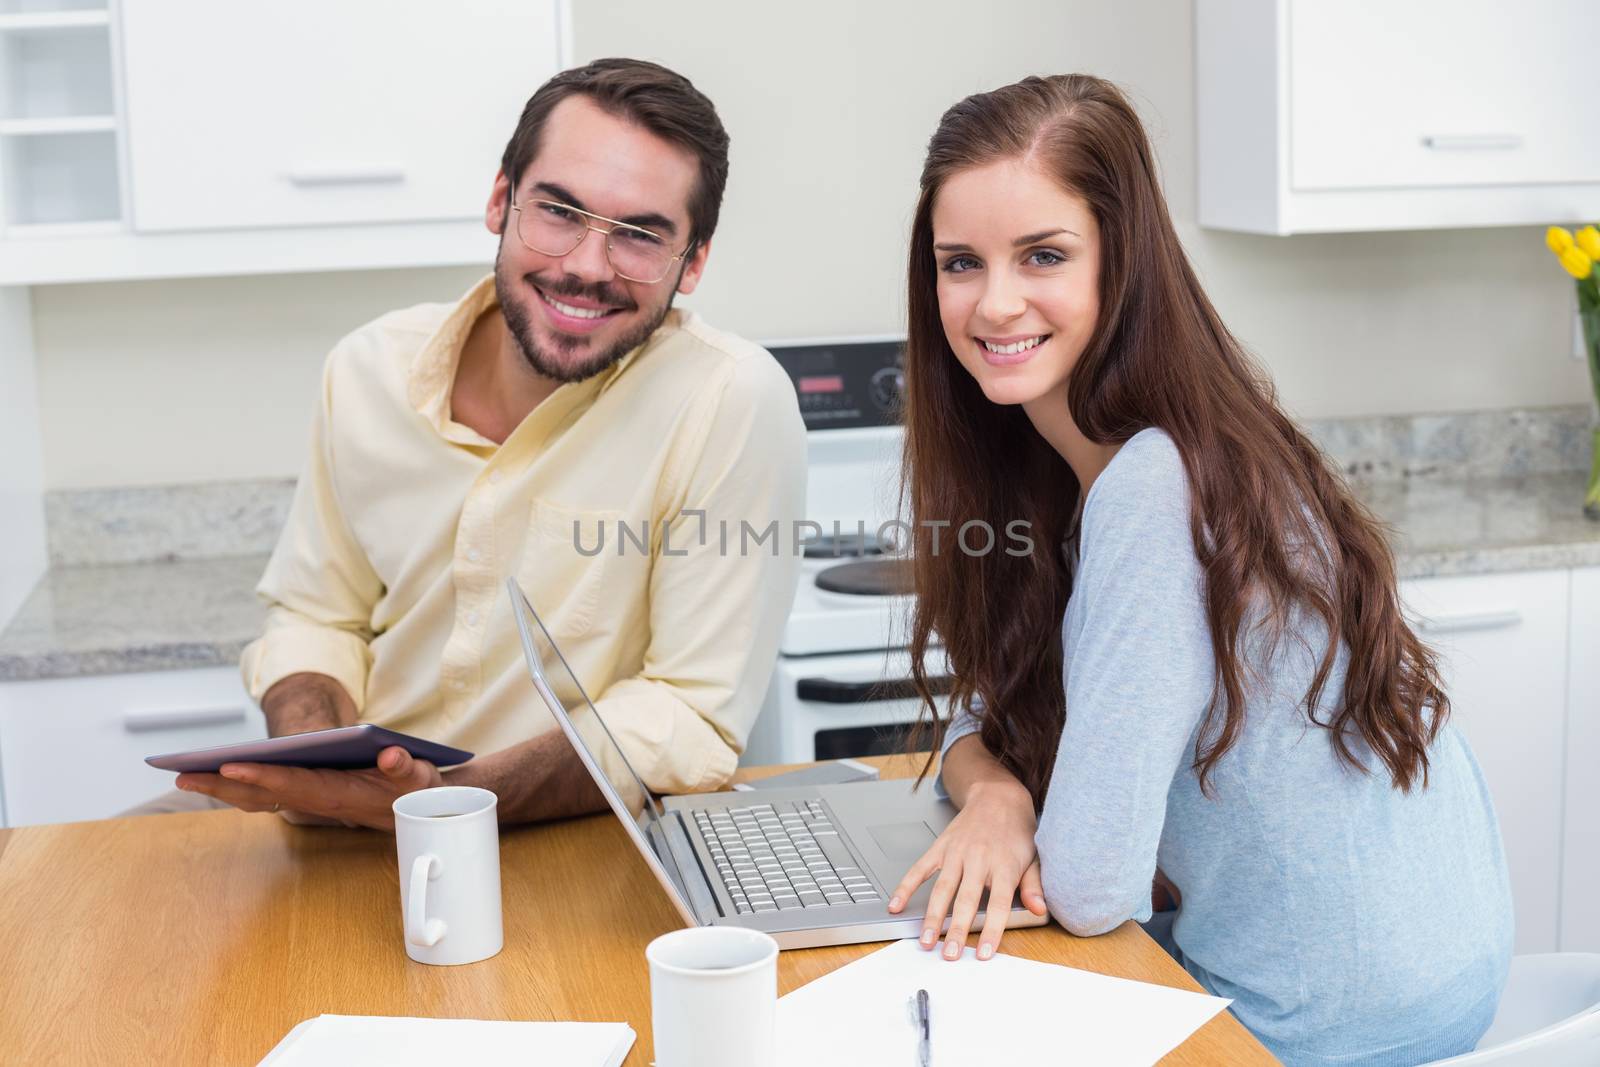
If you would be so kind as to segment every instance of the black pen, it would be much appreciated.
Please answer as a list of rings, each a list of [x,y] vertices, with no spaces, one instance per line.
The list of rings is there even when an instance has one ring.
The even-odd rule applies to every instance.
[[[916,1009],[920,1035],[918,1047],[918,1055],[919,1067],[930,1067],[931,1060],[930,1033],[930,1016],[929,995],[926,989],[918,989],[916,996]]]

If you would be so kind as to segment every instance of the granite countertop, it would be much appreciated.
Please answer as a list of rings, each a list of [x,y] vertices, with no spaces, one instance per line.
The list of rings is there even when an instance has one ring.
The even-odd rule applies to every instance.
[[[265,609],[252,592],[266,564],[265,554],[226,558],[53,567],[0,638],[0,681],[235,665],[244,646],[259,633]],[[1398,571],[1402,578],[1600,565],[1600,524],[1583,518],[1584,473],[1571,471],[1506,478],[1417,478],[1359,486],[1358,493],[1394,529]]]
[[[1357,487],[1358,495],[1391,527],[1399,577],[1409,578],[1579,567],[1600,565],[1600,523],[1585,518],[1581,509],[1587,480],[1585,471],[1570,471],[1512,477],[1455,479],[1444,477],[1377,483]]]
[[[210,559],[52,567],[0,637],[0,681],[49,678],[236,665],[244,647],[261,631],[266,609],[253,593],[267,562],[265,554]]]

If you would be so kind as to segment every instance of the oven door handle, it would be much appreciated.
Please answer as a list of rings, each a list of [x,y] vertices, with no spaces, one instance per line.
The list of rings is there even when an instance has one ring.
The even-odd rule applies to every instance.
[[[832,679],[824,677],[807,677],[797,680],[797,695],[801,701],[832,704],[857,704],[917,698],[918,694],[910,678],[870,680],[866,681]],[[947,695],[953,687],[953,678],[948,675],[935,675],[927,679],[931,692],[937,696]]]

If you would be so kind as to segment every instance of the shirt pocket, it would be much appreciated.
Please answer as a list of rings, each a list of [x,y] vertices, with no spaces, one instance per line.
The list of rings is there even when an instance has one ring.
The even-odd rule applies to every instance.
[[[537,499],[532,502],[527,543],[518,567],[518,579],[532,604],[553,634],[570,638],[582,637],[592,629],[606,581],[606,572],[615,555],[614,543],[622,516],[616,511],[574,508],[545,499]]]

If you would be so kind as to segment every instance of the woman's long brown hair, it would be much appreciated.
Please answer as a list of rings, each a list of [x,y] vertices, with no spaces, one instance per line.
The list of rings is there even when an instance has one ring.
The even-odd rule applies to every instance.
[[[983,744],[1043,803],[1065,717],[1060,629],[1072,582],[1060,548],[1080,497],[1075,475],[1017,407],[991,404],[954,356],[940,323],[931,219],[943,183],[957,171],[1002,160],[1026,159],[1087,202],[1100,231],[1099,321],[1067,384],[1067,405],[1079,429],[1096,443],[1121,443],[1150,426],[1167,432],[1181,454],[1190,490],[1190,527],[1204,579],[1204,607],[1214,646],[1216,681],[1192,760],[1202,786],[1240,734],[1254,676],[1251,634],[1267,634],[1269,647],[1319,621],[1328,638],[1303,703],[1309,721],[1325,730],[1341,762],[1367,771],[1362,747],[1381,759],[1394,786],[1406,791],[1427,780],[1427,749],[1449,713],[1434,657],[1410,630],[1399,609],[1392,556],[1380,524],[1352,495],[1318,449],[1278,407],[1272,385],[1226,328],[1202,290],[1168,217],[1147,139],[1134,110],[1116,86],[1088,75],[1036,77],[961,101],[945,113],[928,147],[910,245],[905,460],[917,600],[911,635],[913,677],[935,750],[944,736],[925,659],[942,642],[954,681],[949,706],[978,714]],[[998,532],[1017,519],[1030,523],[1033,552],[950,552],[950,530],[979,519]],[[1315,717],[1342,643],[1349,651],[1342,698],[1325,722]],[[943,520],[944,551],[933,550]]]

